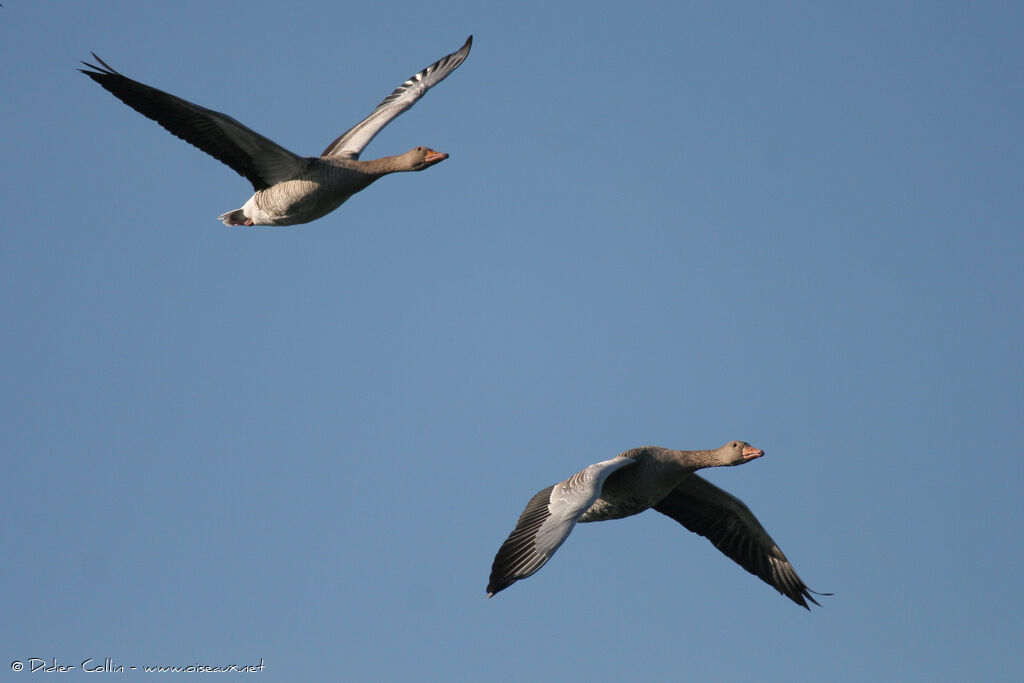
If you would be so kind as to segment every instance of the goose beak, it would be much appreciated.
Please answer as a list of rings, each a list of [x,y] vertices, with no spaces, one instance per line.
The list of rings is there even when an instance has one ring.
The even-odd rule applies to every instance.
[[[434,164],[444,160],[450,156],[446,153],[436,151],[432,150],[428,150],[428,154],[425,158],[425,162],[428,164]]]
[[[764,451],[760,449],[755,448],[751,446],[744,446],[742,453],[743,461],[746,462],[755,459],[764,455]]]

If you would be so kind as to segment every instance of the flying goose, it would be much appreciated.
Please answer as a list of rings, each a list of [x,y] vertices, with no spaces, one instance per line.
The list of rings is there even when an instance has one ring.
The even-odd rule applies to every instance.
[[[133,109],[158,123],[170,132],[229,166],[252,183],[255,193],[240,209],[219,216],[225,225],[236,226],[301,224],[315,220],[336,209],[350,197],[386,174],[402,171],[421,171],[448,158],[447,154],[420,145],[403,154],[359,162],[359,155],[384,126],[416,103],[429,89],[443,80],[465,60],[473,42],[470,35],[462,47],[422,70],[400,85],[377,106],[370,115],[333,141],[319,157],[301,157],[287,150],[228,116],[202,107],[122,75],[93,53],[93,57],[102,66],[81,62],[91,70],[78,69]]]
[[[732,441],[715,450],[682,451],[650,446],[627,450],[614,458],[593,464],[565,480],[541,490],[529,501],[516,526],[499,550],[494,560],[487,590],[488,597],[537,572],[566,539],[577,522],[594,522],[631,516],[652,508],[672,518],[690,530],[707,538],[727,556],[801,606],[810,609],[805,599],[818,604],[781,550],[743,502],[695,474],[695,470],[706,467],[740,465],[762,456],[764,452],[742,441]]]

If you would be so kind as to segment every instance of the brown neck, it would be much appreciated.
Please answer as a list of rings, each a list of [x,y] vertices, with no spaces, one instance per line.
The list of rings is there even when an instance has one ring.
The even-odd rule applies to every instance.
[[[696,450],[692,451],[675,451],[677,461],[681,464],[687,467],[691,467],[695,469],[718,466],[722,464],[716,457],[716,451],[712,450]]]
[[[411,171],[410,163],[405,155],[396,155],[394,156],[387,156],[372,160],[358,162],[359,166],[359,170],[375,177],[379,177],[396,172],[404,172]]]

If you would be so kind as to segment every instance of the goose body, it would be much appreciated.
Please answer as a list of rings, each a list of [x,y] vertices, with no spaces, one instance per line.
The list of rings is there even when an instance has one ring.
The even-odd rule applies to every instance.
[[[595,522],[631,516],[652,508],[672,518],[690,530],[709,539],[724,554],[798,604],[809,609],[806,600],[817,603],[784,554],[743,502],[695,474],[699,468],[739,465],[762,456],[764,452],[741,441],[732,441],[716,450],[682,451],[650,446],[628,450],[614,458],[591,465],[567,479],[540,491],[529,501],[516,526],[499,550],[493,563],[487,591],[489,597],[539,570],[567,538],[576,523]]]
[[[88,69],[79,70],[133,109],[156,122],[173,134],[223,162],[252,183],[255,193],[241,208],[218,216],[227,225],[291,225],[305,223],[324,216],[379,178],[391,173],[423,170],[449,157],[445,154],[420,145],[403,154],[365,161],[358,160],[360,153],[386,124],[411,107],[432,87],[444,79],[466,59],[473,43],[471,35],[459,50],[440,59],[401,84],[364,119],[332,142],[319,157],[303,157],[293,153],[224,114],[210,110],[122,75],[93,53],[99,66],[83,62]]]

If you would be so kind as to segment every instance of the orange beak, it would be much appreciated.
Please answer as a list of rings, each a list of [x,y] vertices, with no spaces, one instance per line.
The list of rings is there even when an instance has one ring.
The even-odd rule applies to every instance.
[[[764,451],[760,449],[755,448],[751,446],[745,446],[743,449],[742,454],[744,462],[755,459],[764,455]]]
[[[450,156],[447,153],[439,152],[430,149],[425,159],[425,163],[432,164],[437,163],[446,159]]]

